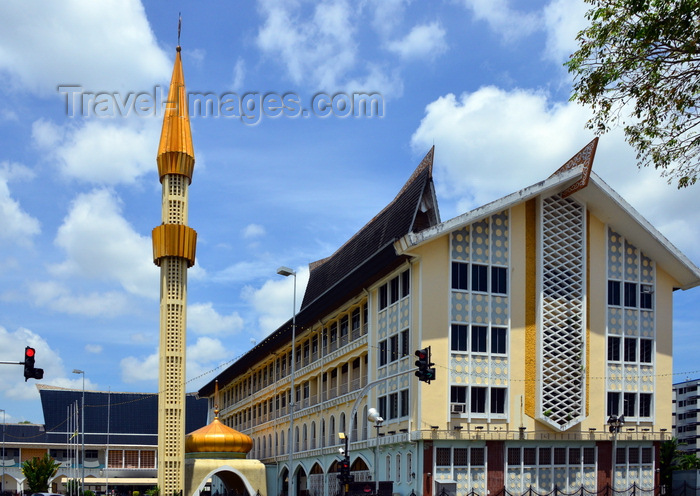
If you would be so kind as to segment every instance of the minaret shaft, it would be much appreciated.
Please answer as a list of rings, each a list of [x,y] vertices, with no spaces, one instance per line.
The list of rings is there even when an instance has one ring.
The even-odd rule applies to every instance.
[[[187,281],[187,269],[195,264],[196,232],[188,226],[188,191],[195,161],[194,157],[180,52],[178,46],[170,87],[157,159],[159,174],[162,185],[162,223],[152,230],[154,263],[160,267],[160,313],[158,431],[158,484],[162,495],[181,494],[185,487],[184,471],[186,400],[185,388]]]

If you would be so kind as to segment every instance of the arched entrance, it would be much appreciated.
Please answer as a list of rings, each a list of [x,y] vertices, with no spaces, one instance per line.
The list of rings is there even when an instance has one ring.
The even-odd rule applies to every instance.
[[[297,492],[296,496],[309,496],[309,492],[307,482],[307,476],[306,472],[302,466],[298,466],[295,474],[296,478],[296,486]]]
[[[267,489],[264,465],[256,460],[234,460],[230,463],[222,463],[224,460],[200,460],[187,460],[185,468],[186,491],[184,496],[198,496],[201,492],[206,490],[209,483],[211,484],[211,496],[256,496],[259,492],[261,496],[267,496]]]

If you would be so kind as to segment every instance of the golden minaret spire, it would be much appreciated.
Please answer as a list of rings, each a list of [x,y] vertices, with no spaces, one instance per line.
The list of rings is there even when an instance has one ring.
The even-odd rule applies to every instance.
[[[184,470],[185,438],[185,374],[186,340],[187,271],[195,263],[196,232],[188,226],[188,192],[195,162],[182,64],[178,29],[178,43],[158,152],[157,162],[162,191],[162,224],[152,230],[154,263],[160,267],[160,317],[158,435],[158,484],[161,494],[170,496],[185,489]]]

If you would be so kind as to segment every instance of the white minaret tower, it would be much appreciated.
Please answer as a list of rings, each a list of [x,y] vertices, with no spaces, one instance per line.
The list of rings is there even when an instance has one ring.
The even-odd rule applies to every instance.
[[[160,267],[160,316],[158,438],[158,483],[161,495],[170,496],[184,490],[185,416],[186,307],[187,303],[187,269],[195,264],[196,232],[188,226],[188,190],[191,180],[195,161],[192,142],[180,47],[178,46],[170,85],[157,158],[160,181],[162,185],[162,224],[152,230],[154,263]]]

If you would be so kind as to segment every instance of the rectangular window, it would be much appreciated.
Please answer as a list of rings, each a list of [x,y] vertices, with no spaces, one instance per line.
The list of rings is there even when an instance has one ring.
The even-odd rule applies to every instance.
[[[537,448],[531,447],[523,448],[523,461],[524,465],[533,466],[537,465],[537,459],[536,461],[537,452]]]
[[[388,341],[384,340],[379,343],[379,367],[383,366],[387,364],[387,342]]]
[[[652,357],[653,341],[649,339],[640,339],[640,357],[639,361],[642,363],[652,363]]]
[[[468,326],[460,324],[452,324],[451,329],[451,349],[454,351],[468,351],[467,343],[468,341]]]
[[[378,405],[379,415],[384,418],[388,418],[387,413],[387,398],[386,396],[382,396],[378,398]]]
[[[401,357],[409,356],[410,342],[409,330],[407,329],[406,329],[402,331],[401,332]]]
[[[398,340],[399,336],[398,335],[394,335],[389,338],[390,346],[390,352],[389,361],[392,362],[398,360],[399,356]]]
[[[636,417],[636,393],[624,393],[623,415],[627,417]]]
[[[553,460],[555,465],[562,465],[566,464],[567,460],[566,454],[568,448],[562,447],[555,447],[554,449]]]
[[[392,419],[398,418],[399,407],[398,402],[398,393],[391,393],[389,396],[389,418]]]
[[[506,392],[506,388],[491,388],[491,397],[490,410],[492,414],[505,414]]]
[[[498,327],[492,327],[491,332],[491,353],[496,354],[506,354],[506,347],[507,329]]]
[[[463,386],[451,386],[451,403],[458,404],[466,404],[467,400],[466,398],[467,392],[467,387]]]
[[[408,296],[410,293],[410,272],[411,271],[407,270],[401,274],[401,296],[402,298]]]
[[[487,353],[487,327],[483,326],[479,326],[471,325],[471,351],[474,353]]]
[[[636,346],[637,342],[636,338],[624,338],[624,362],[633,362],[637,361]]]
[[[620,281],[608,280],[608,305],[620,306],[621,302],[621,285]]]
[[[637,283],[628,283],[627,281],[624,285],[624,307],[637,307]]]
[[[398,301],[399,297],[399,278],[398,276],[391,279],[390,284],[390,304],[396,303]]]
[[[608,339],[608,352],[607,356],[609,361],[620,361],[621,354],[620,353],[620,345],[621,337],[609,336]]]
[[[470,403],[471,413],[486,413],[486,388],[482,387],[471,387]]]
[[[401,409],[400,413],[401,417],[405,417],[410,414],[409,409],[409,390],[405,389],[400,391],[400,409]]]
[[[652,402],[652,394],[645,393],[641,393],[639,397],[639,417],[648,418],[652,416],[652,412],[651,408]]]
[[[472,264],[472,268],[471,275],[472,276],[471,287],[472,291],[481,292],[488,292],[488,280],[487,282],[488,267],[484,265]]]
[[[383,285],[379,287],[379,310],[381,310],[387,307],[388,305],[388,288],[386,284]]]
[[[507,453],[507,461],[508,465],[512,467],[516,467],[520,465],[521,461],[521,449],[518,447],[509,447]]]
[[[454,457],[454,467],[468,467],[468,458],[469,448],[454,448],[453,459]]]
[[[469,290],[468,281],[468,277],[469,263],[452,262],[452,289],[465,290]]]
[[[620,413],[620,392],[607,392],[607,416],[618,416]]]
[[[485,466],[485,448],[481,447],[470,447],[471,465],[474,466]]]
[[[507,269],[504,267],[491,267],[491,292],[495,294],[507,294]]]
[[[436,466],[451,466],[451,448],[447,447],[436,447]]]
[[[547,447],[542,447],[540,448],[539,449],[539,465],[547,465],[551,464],[551,448]]]

